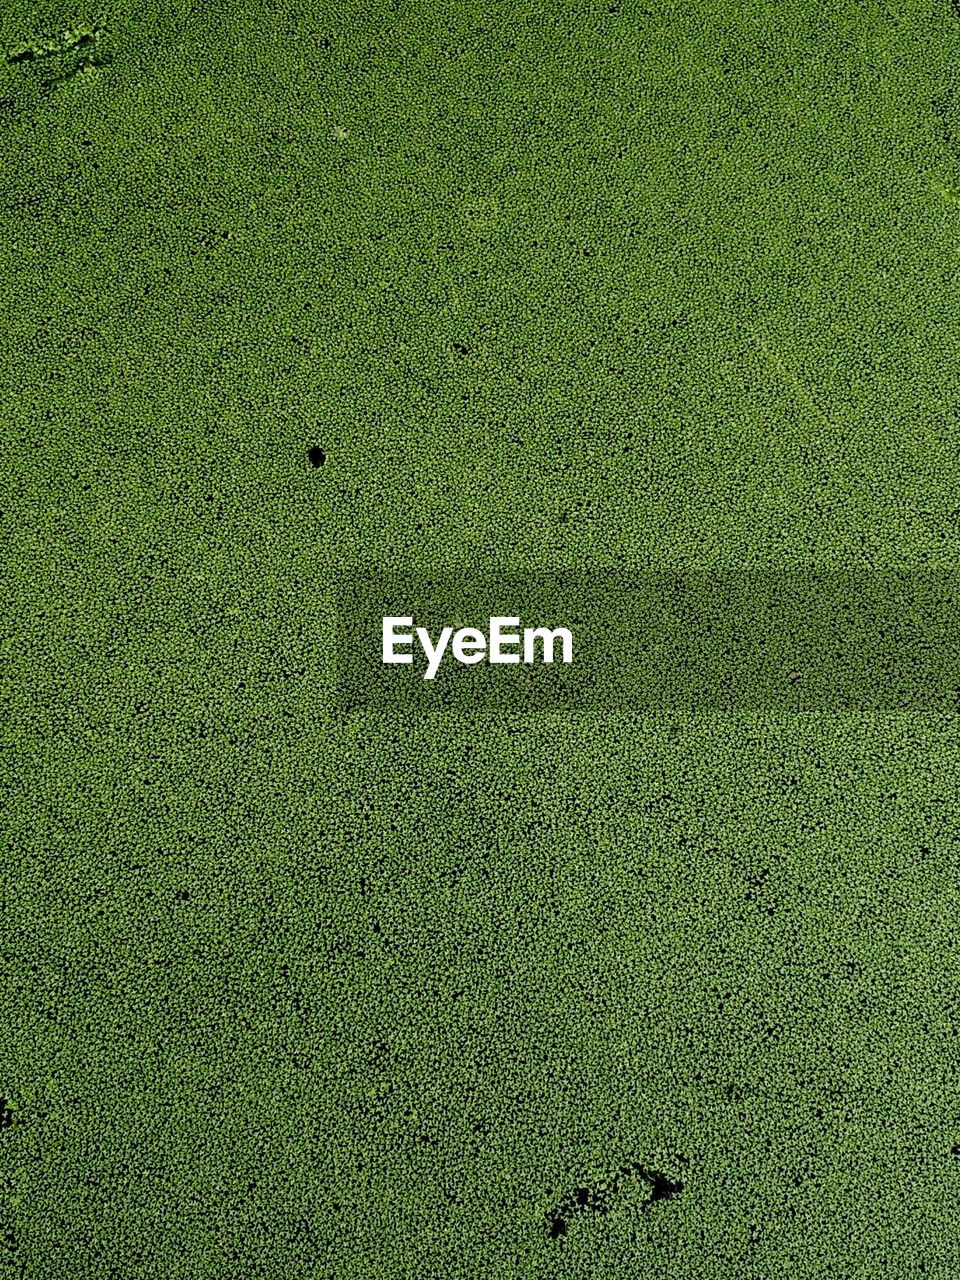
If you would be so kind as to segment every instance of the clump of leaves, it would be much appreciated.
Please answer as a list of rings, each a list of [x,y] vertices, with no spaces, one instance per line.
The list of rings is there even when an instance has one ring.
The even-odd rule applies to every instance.
[[[64,69],[52,78],[52,84],[60,83],[80,73],[106,65],[113,59],[102,47],[106,29],[98,23],[65,29],[55,36],[44,36],[21,44],[6,55],[8,64],[46,63],[53,58]]]

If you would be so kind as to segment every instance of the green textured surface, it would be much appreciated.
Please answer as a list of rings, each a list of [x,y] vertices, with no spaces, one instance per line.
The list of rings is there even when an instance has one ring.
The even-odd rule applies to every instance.
[[[0,18],[5,64],[0,67],[0,270],[2,274],[3,804],[0,1274],[30,1280],[151,1278],[609,1280],[631,1277],[954,1277],[960,1270],[960,886],[957,722],[925,717],[416,716],[339,713],[330,674],[331,576],[344,565],[505,569],[758,565],[957,566],[960,199],[960,20],[949,4],[434,4],[294,6],[158,1],[87,13],[6,0]],[[659,1201],[634,1165],[684,1184]]]

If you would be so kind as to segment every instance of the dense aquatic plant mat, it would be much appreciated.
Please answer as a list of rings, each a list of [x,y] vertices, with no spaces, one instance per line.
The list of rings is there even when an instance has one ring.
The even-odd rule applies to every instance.
[[[131,0],[89,9],[9,2],[0,15],[2,558],[3,1033],[0,1045],[0,1274],[30,1280],[301,1278],[954,1277],[959,1263],[957,745],[955,706],[927,703],[788,706],[748,695],[731,707],[583,700],[574,708],[344,698],[335,656],[345,574],[566,576],[838,572],[883,585],[893,571],[957,571],[960,368],[960,20],[950,4],[268,4]],[[924,625],[904,604],[898,635]]]

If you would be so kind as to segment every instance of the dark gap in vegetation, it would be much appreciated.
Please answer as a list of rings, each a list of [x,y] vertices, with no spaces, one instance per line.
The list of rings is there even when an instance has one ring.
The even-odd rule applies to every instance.
[[[312,467],[318,468],[324,465],[326,461],[326,455],[324,451],[317,446],[311,446],[308,451],[308,458]]]
[[[13,1120],[12,1116],[12,1112],[5,1098],[0,1098],[0,1130],[12,1127]]]
[[[673,1181],[660,1171],[648,1169],[636,1162],[622,1166],[614,1176],[607,1181],[584,1187],[578,1187],[557,1206],[546,1214],[546,1228],[549,1239],[561,1239],[567,1233],[571,1219],[577,1214],[588,1210],[600,1215],[608,1214],[613,1200],[625,1182],[635,1177],[639,1178],[650,1186],[650,1194],[643,1204],[644,1208],[657,1202],[668,1199],[681,1193],[685,1187],[682,1180]],[[686,1160],[681,1157],[681,1163],[686,1164]]]
[[[651,1186],[650,1203],[669,1198],[682,1192],[684,1185],[681,1179],[675,1182],[670,1180],[663,1174],[656,1171],[652,1171],[644,1174]]]

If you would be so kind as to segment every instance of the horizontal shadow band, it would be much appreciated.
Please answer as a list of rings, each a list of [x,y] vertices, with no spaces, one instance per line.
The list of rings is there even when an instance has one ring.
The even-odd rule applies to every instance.
[[[468,574],[407,575],[364,568],[341,571],[337,579],[336,695],[343,708],[562,709],[840,711],[954,711],[960,708],[960,572],[740,571],[701,573],[560,572],[513,576]]]

